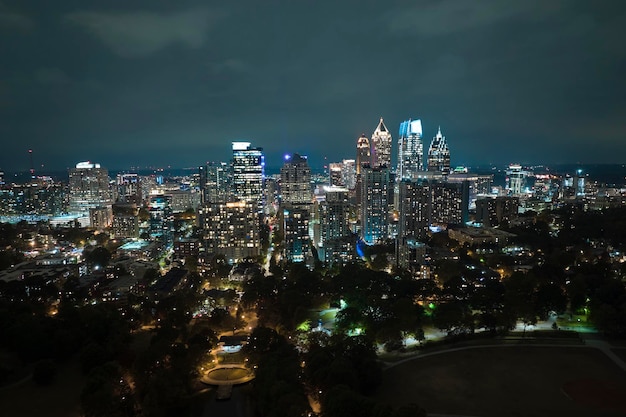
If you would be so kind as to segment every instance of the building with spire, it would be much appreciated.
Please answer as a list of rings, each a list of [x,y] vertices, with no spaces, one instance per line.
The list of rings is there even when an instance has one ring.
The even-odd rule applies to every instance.
[[[357,145],[356,168],[356,174],[360,175],[363,167],[371,165],[371,156],[370,143],[368,138],[363,134],[357,139]]]
[[[410,180],[415,178],[419,172],[423,171],[423,153],[422,130],[421,119],[413,120],[410,119],[401,123],[399,131],[398,146],[399,146],[398,153],[397,176],[397,180]]]
[[[372,135],[370,144],[371,146],[371,165],[374,167],[386,166],[391,168],[391,159],[392,137],[389,131],[385,125],[382,117],[381,117],[378,125]]]
[[[428,155],[427,171],[436,172],[440,172],[446,174],[450,173],[450,153],[445,136],[442,135],[440,126],[438,132],[433,138],[429,148]]]

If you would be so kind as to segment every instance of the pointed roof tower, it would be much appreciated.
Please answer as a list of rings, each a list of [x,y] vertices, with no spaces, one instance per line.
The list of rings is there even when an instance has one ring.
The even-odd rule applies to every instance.
[[[372,158],[372,165],[376,167],[381,166],[385,166],[389,167],[391,164],[391,156],[392,136],[385,125],[382,117],[381,116],[379,123],[374,131],[370,142],[372,150],[371,152]]]

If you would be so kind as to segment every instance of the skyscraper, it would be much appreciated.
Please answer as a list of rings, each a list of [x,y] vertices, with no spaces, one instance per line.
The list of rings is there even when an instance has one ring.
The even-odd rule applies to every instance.
[[[371,165],[374,167],[384,166],[391,167],[391,159],[392,137],[384,123],[382,117],[381,117],[378,125],[373,133],[370,144],[371,144]]]
[[[522,166],[518,164],[510,164],[506,172],[506,189],[508,193],[514,196],[522,194],[524,190],[526,183],[526,177],[528,176],[528,172],[522,168]]]
[[[260,209],[262,206],[262,194],[265,162],[262,148],[252,148],[250,142],[232,142],[232,148],[233,152],[232,169],[233,174],[232,181],[233,191],[235,198],[245,201],[258,203]]]
[[[230,264],[239,262],[249,257],[257,257],[260,253],[260,241],[257,206],[254,202],[240,201],[236,202],[229,202],[207,203],[200,209],[198,217],[200,226],[204,231],[205,243],[208,254],[223,254]]]
[[[417,173],[423,170],[423,156],[422,127],[421,120],[412,120],[410,119],[401,123],[399,133],[398,146],[399,144],[397,171],[397,180],[412,179],[416,178]]]
[[[89,209],[106,206],[111,206],[112,202],[112,195],[109,186],[109,181],[108,170],[100,166],[100,164],[88,162],[81,162],[69,171],[69,195],[70,211],[74,213],[87,213]]]
[[[371,165],[371,156],[370,143],[368,138],[363,134],[357,139],[356,172],[357,175],[361,174],[362,167]]]
[[[361,180],[361,229],[361,235],[364,241],[368,244],[376,244],[379,240],[388,238],[389,212],[389,203],[388,199],[389,195],[390,180],[389,169],[386,167],[366,167],[362,169]]]
[[[352,260],[354,255],[355,247],[354,249],[355,240],[350,229],[350,214],[349,191],[347,188],[337,187],[329,187],[325,189],[325,200],[320,203],[321,240],[320,253],[324,261],[330,264],[338,263],[342,265]]]
[[[139,177],[137,173],[119,173],[117,176],[116,186],[117,184],[117,202],[126,203],[133,203],[140,206],[142,202],[142,191]]]
[[[311,170],[308,164],[306,156],[302,156],[296,153],[291,156],[286,156],[284,164],[280,171],[281,181],[281,193],[283,203],[290,204],[310,204],[312,199],[311,176]]]
[[[210,162],[204,166],[200,166],[199,168],[201,203],[225,201],[228,201],[228,188],[230,184],[229,179],[229,170],[227,164],[223,162],[218,163]]]
[[[445,138],[442,134],[439,126],[438,133],[433,138],[429,148],[427,169],[428,171],[439,172],[446,174],[450,173],[450,152]]]

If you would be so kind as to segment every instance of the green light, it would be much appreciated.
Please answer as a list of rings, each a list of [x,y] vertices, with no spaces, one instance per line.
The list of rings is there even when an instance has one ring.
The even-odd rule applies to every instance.
[[[306,321],[305,321],[299,325],[298,325],[296,329],[299,331],[308,332],[310,329],[310,324],[308,320]]]
[[[431,309],[435,309],[435,307],[436,307],[434,303],[432,303],[432,302],[428,304],[428,307]]]

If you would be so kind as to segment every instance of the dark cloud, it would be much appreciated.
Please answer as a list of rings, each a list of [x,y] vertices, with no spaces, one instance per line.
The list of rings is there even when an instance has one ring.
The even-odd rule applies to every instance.
[[[25,0],[0,8],[0,15],[19,15],[25,24],[0,25],[3,35],[12,35],[10,43],[0,43],[0,119],[0,135],[3,139],[0,169],[16,169],[28,166],[19,156],[30,147],[50,166],[68,167],[80,159],[98,160],[111,168],[149,164],[191,166],[210,160],[227,160],[231,141],[244,139],[266,148],[268,165],[278,165],[284,152],[308,153],[313,164],[354,157],[355,139],[362,133],[371,134],[382,115],[394,135],[400,122],[407,118],[422,118],[427,144],[440,124],[448,140],[454,164],[529,162],[621,162],[625,153],[626,69],[626,3],[605,0],[600,6],[584,0],[532,0],[467,2],[462,0],[378,1],[338,1],[292,2],[275,0],[223,3],[200,1],[167,2],[150,0],[109,0],[49,2]]]
[[[177,43],[189,48],[200,48],[207,39],[207,33],[218,13],[212,13],[208,10],[200,7],[169,14],[146,11],[132,12],[119,12],[115,13],[107,12],[79,11],[69,13],[65,16],[68,21],[84,28],[97,38],[117,54],[124,57],[142,57],[150,54]]]
[[[0,2],[0,30],[15,30],[24,32],[29,31],[34,27],[34,22],[27,16],[12,9]]]

